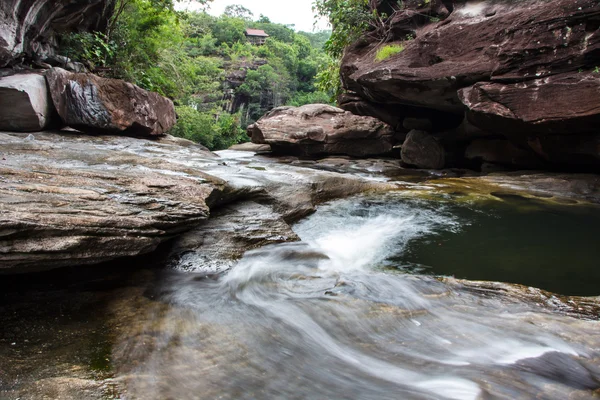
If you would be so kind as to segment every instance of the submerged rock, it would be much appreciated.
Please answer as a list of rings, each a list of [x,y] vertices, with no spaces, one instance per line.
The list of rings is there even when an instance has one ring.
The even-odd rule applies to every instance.
[[[390,126],[374,118],[354,115],[341,109],[323,104],[313,104],[300,107],[281,107],[273,109],[254,124],[248,127],[248,133],[254,143],[259,144],[270,144],[274,153],[299,155],[300,156],[318,156],[340,154],[361,157],[386,154],[391,152],[393,145],[393,131]]]
[[[163,134],[170,130],[176,122],[176,115],[172,101],[156,93],[147,91],[122,80],[102,78],[88,73],[72,73],[60,68],[53,68],[47,72],[46,76],[54,105],[65,125],[87,132],[110,134],[121,133],[129,135],[155,137]]]
[[[9,130],[23,132],[33,132],[45,129],[52,125],[56,121],[57,117],[50,98],[46,81],[42,75],[30,73],[32,74],[18,74],[5,77],[0,79],[0,130]]]

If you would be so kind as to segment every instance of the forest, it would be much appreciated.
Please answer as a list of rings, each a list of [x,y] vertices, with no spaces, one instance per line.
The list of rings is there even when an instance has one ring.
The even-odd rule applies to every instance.
[[[148,90],[158,92],[174,101],[179,121],[170,133],[198,142],[212,150],[222,149],[246,140],[245,128],[274,107],[285,105],[297,106],[310,103],[329,103],[334,94],[316,83],[318,72],[325,69],[333,62],[323,49],[332,32],[295,32],[293,27],[279,24],[262,15],[255,17],[250,10],[238,5],[228,6],[221,16],[215,17],[204,11],[177,11],[173,3],[157,0],[119,0],[106,32],[76,32],[67,34],[60,38],[61,53],[73,60],[82,62],[94,73],[107,77],[126,80]],[[245,36],[247,28],[264,30],[269,36],[264,45],[252,45]]]

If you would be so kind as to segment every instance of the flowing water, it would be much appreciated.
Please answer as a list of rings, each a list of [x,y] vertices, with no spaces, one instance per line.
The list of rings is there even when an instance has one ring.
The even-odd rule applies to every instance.
[[[123,366],[119,372],[131,398],[266,399],[538,399],[597,398],[600,385],[600,327],[597,321],[568,317],[543,307],[556,297],[528,301],[485,290],[472,290],[438,278],[437,274],[525,283],[569,294],[600,295],[597,238],[600,231],[600,214],[596,208],[570,208],[517,201],[484,206],[451,202],[413,199],[391,193],[384,195],[360,196],[328,203],[293,228],[303,241],[272,245],[250,251],[229,272],[210,274],[165,272],[145,295],[165,306],[136,318],[136,324],[121,335],[114,351]]]

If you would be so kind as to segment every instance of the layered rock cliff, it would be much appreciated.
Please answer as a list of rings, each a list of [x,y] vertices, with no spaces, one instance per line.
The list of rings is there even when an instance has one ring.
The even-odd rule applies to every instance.
[[[598,128],[600,112],[600,3],[594,0],[543,0],[425,1],[409,0],[401,3],[387,0],[371,1],[371,7],[389,15],[384,28],[368,33],[346,51],[341,70],[343,84],[348,93],[340,99],[341,107],[358,114],[374,116],[405,132],[414,127],[411,123],[415,118],[426,121],[429,133],[433,133],[452,155],[448,160],[465,160],[465,155],[474,160],[523,167],[600,169],[600,138]],[[382,47],[393,45],[400,51],[378,62],[375,55]],[[479,140],[475,147],[471,146],[475,138]]]
[[[109,21],[113,8],[114,0],[2,0],[0,4],[0,68],[26,59],[35,60],[53,54],[56,43],[55,38],[57,33],[74,30],[93,31],[103,31]]]

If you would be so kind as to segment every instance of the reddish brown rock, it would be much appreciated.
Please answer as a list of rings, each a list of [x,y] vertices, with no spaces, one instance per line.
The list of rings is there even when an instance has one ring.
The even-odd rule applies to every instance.
[[[502,134],[537,134],[541,135],[556,134],[568,134],[597,131],[600,124],[600,74],[588,73],[578,73],[576,74],[565,74],[513,84],[481,82],[459,91],[459,95],[468,110],[467,114],[470,122],[486,130]]]
[[[600,2],[593,0],[556,0],[550,3],[542,0],[524,0],[517,2],[506,0],[433,0],[429,2],[409,0],[400,3],[390,0],[371,0],[368,6],[390,15],[380,29],[369,32],[346,50],[341,67],[341,76],[344,88],[353,94],[341,106],[391,122],[397,130],[400,120],[429,119],[433,124],[431,132],[448,132],[440,136],[447,149],[456,148],[461,154],[465,144],[480,137],[508,138],[512,144],[496,147],[498,154],[492,155],[493,149],[486,149],[487,158],[506,159],[508,145],[532,155],[531,149],[554,168],[576,166],[600,167],[592,134],[597,134],[600,120],[600,74],[596,71],[600,63]],[[389,44],[401,44],[404,50],[381,61],[374,59],[378,49]],[[576,136],[588,144],[587,148],[573,139],[563,140],[561,136]],[[463,115],[468,118],[468,126],[459,124]],[[452,142],[460,142],[460,146],[452,146]],[[567,143],[562,149],[558,142]]]
[[[387,43],[402,43],[405,50],[381,62],[375,60],[376,49],[383,45],[375,38],[357,43],[347,51],[342,64],[342,77],[346,88],[359,94],[365,100],[377,103],[398,103],[460,113],[463,107],[457,95],[457,90],[481,81],[508,80],[523,81],[591,68],[590,60],[597,57],[600,50],[600,36],[598,32],[600,5],[596,0],[555,0],[551,5],[546,1],[535,0],[511,1],[489,1],[477,2],[453,1],[451,14],[442,21],[435,22],[444,17],[431,8],[409,9],[410,5],[393,16],[390,23],[396,34]],[[409,33],[415,40],[406,40]],[[408,23],[412,30],[402,28]]]
[[[407,164],[420,168],[429,169],[442,169],[445,165],[445,151],[442,145],[431,135],[425,131],[413,130],[408,133],[407,137],[402,146],[401,155],[402,161]]]
[[[65,125],[87,132],[112,134],[119,133],[130,135],[152,137],[162,135],[171,129],[176,122],[176,115],[172,101],[156,93],[147,91],[127,82],[120,80],[103,78],[87,73],[72,73],[60,68],[53,68],[47,72],[46,77],[54,105]]]
[[[354,115],[341,109],[323,104],[312,104],[299,107],[281,107],[273,109],[254,124],[248,127],[248,133],[254,143],[271,145],[273,153],[300,155],[298,156],[319,156],[331,154],[342,154],[359,157],[387,154],[393,149],[393,130],[386,124],[374,118]]]

